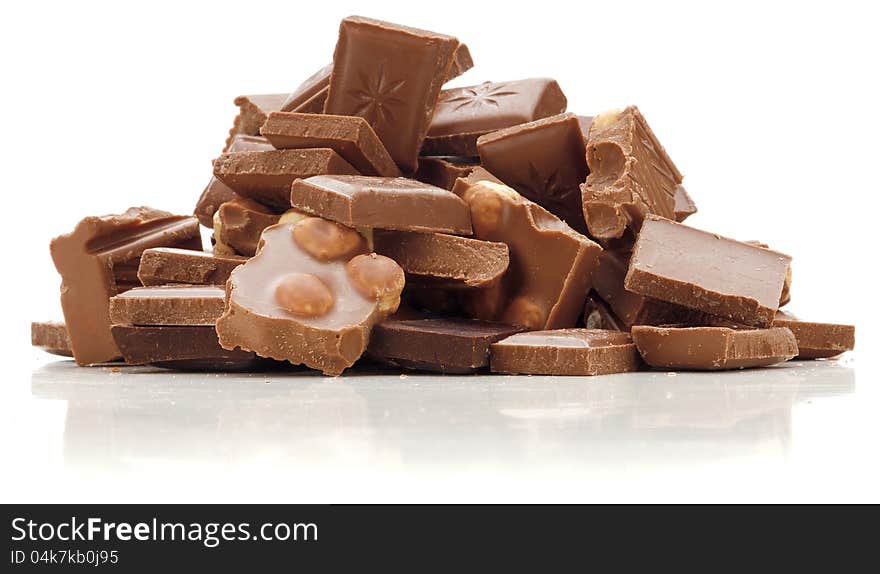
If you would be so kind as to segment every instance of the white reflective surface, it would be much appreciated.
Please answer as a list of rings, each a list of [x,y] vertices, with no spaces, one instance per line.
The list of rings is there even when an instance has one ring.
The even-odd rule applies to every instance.
[[[76,368],[70,361],[43,361],[32,371],[29,389],[5,402],[15,470],[4,478],[7,497],[35,500],[121,500],[342,502],[347,501],[495,501],[876,500],[878,416],[872,385],[857,386],[854,361],[794,362],[775,368],[723,373],[642,373],[596,377],[440,377],[425,375],[370,374],[328,378],[298,372],[250,374],[184,374],[148,368]]]

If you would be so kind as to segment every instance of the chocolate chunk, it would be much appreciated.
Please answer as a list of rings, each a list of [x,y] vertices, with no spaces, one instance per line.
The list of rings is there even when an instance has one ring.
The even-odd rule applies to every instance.
[[[236,135],[240,134],[258,137],[260,128],[266,120],[269,113],[280,110],[287,97],[287,94],[272,94],[270,95],[247,95],[237,97],[234,101],[235,105],[239,107],[239,112],[229,133],[223,152],[227,153]]]
[[[135,276],[141,253],[147,248],[162,247],[201,248],[198,221],[193,217],[178,216],[146,207],[130,208],[124,214],[88,217],[79,222],[73,232],[53,239],[50,249],[55,266],[62,278],[61,302],[74,356],[78,364],[87,365],[111,361],[121,356],[110,332],[109,299],[120,291],[121,286],[115,273],[119,269],[125,269],[125,287],[129,286],[131,276]]]
[[[644,222],[633,253],[624,285],[627,290],[715,315],[747,325],[765,327],[771,324],[778,306],[786,273],[791,261],[789,256],[686,226],[654,215],[649,215]]]
[[[200,325],[205,326],[214,325],[224,310],[225,302],[225,290],[218,286],[186,285],[171,285],[133,288],[110,299],[110,319],[114,325]]]
[[[521,328],[503,324],[461,319],[428,318],[430,319],[386,321],[374,327],[367,352],[370,357],[405,368],[445,373],[464,374],[473,373],[489,365],[489,346],[493,343],[521,331]]]
[[[290,203],[293,207],[349,226],[399,230],[467,234],[471,233],[470,218],[467,207],[459,197],[447,190],[406,178],[390,178],[339,175],[335,176],[316,176],[294,182],[290,196]]]
[[[472,56],[467,45],[463,43],[460,43],[455,50],[453,55],[453,59],[446,77],[447,82],[463,74],[474,66]]]
[[[214,160],[214,175],[238,194],[277,209],[288,209],[291,184],[297,179],[322,174],[358,174],[357,170],[330,148],[314,148],[312,149],[299,149],[227,153]]]
[[[809,322],[800,320],[793,315],[784,311],[779,311],[774,318],[773,327],[786,327],[794,334],[798,348],[797,358],[804,359],[830,358],[853,349],[855,344],[855,327],[851,325]]]
[[[682,222],[698,211],[696,204],[682,185],[678,185],[675,189],[674,196],[674,219],[678,222]]]
[[[31,338],[32,346],[38,347],[46,352],[60,356],[73,357],[70,345],[70,341],[66,326],[63,322],[31,322]]]
[[[604,301],[595,294],[591,292],[587,298],[584,310],[584,326],[588,329],[596,329],[622,331],[629,331],[628,327],[617,317]]]
[[[134,365],[150,364],[166,368],[181,370],[222,371],[250,370],[263,365],[264,361],[252,353],[240,350],[227,350],[220,347],[215,329],[211,326],[133,326],[113,325],[112,334],[127,364]]]
[[[483,180],[471,186],[463,195],[470,208],[475,238],[488,241],[502,242],[508,245],[510,262],[507,273],[496,286],[467,294],[470,313],[476,318],[526,326],[532,329],[552,329],[574,326],[581,315],[600,247],[571,228],[540,206],[527,200],[508,187]]]
[[[630,332],[644,362],[655,368],[693,370],[719,370],[766,366],[789,360],[799,353],[794,335],[787,328],[745,329],[718,326],[700,327],[654,326],[634,326]]]
[[[409,282],[422,282],[436,287],[451,288],[484,287],[497,283],[506,271],[509,263],[508,248],[506,244],[437,233],[421,233],[375,230],[373,238],[376,252],[395,260],[407,274]]]
[[[216,326],[221,346],[229,350],[236,347],[255,352],[260,356],[305,365],[333,375],[340,374],[357,360],[366,349],[372,326],[397,309],[404,280],[403,270],[389,258],[368,253],[366,242],[355,230],[310,216],[295,223],[278,224],[263,231],[262,246],[258,254],[233,272],[227,284],[227,309]]]
[[[573,375],[587,376],[626,372],[638,370],[639,358],[629,334],[617,331],[586,329],[560,329],[520,333],[493,344],[491,348],[491,372],[511,374]]]
[[[479,85],[443,90],[440,95],[429,130],[421,151],[422,155],[477,156],[477,138],[490,132],[559,114],[565,111],[567,100],[555,80],[547,78],[532,78],[523,80],[504,82],[485,82]]]
[[[477,166],[467,176],[458,178],[454,184],[451,191],[459,197],[463,197],[470,187],[481,181],[487,181],[501,185],[504,185],[504,183],[481,166]]]
[[[220,205],[237,197],[233,190],[213,176],[200,197],[194,210],[194,214],[202,225],[209,228],[213,227],[213,217]],[[247,151],[267,151],[275,149],[267,139],[259,136],[239,135],[234,136],[226,151],[227,153]]]
[[[214,229],[215,251],[226,256],[233,254],[250,257],[255,253],[262,231],[266,228],[279,222],[279,216],[275,214],[260,204],[251,200],[242,198],[237,198],[221,205],[214,217]]]
[[[247,259],[239,256],[226,256],[198,251],[170,248],[155,248],[146,250],[142,254],[138,270],[138,278],[144,286],[152,286],[179,283],[183,284],[214,285],[224,285],[232,270],[243,263]]]
[[[582,186],[583,208],[590,234],[601,241],[622,237],[628,227],[637,233],[646,214],[655,214],[670,219],[675,219],[675,193],[682,180],[681,175],[636,107],[629,107],[624,110],[604,113],[594,119],[591,125],[586,159],[591,173]]]
[[[574,114],[562,114],[494,132],[480,137],[477,143],[482,166],[506,184],[512,187],[528,199],[540,205],[563,220],[579,233],[587,233],[579,187],[588,174],[584,142],[577,118]]]
[[[299,87],[286,98],[281,107],[281,111],[285,112],[306,113],[322,113],[326,100],[333,66],[331,62],[306,79]]]
[[[402,170],[413,173],[416,169],[419,151],[430,123],[441,87],[452,66],[453,55],[459,44],[457,38],[356,16],[347,18],[341,22],[328,95],[324,110],[328,114],[361,116],[368,121]]]
[[[463,157],[429,157],[421,156],[419,160],[419,167],[413,178],[419,181],[449,190],[453,189],[456,179],[468,176],[479,164],[479,158]]]
[[[326,114],[308,114],[272,112],[260,131],[277,149],[323,148],[331,148],[362,174],[392,177],[400,176],[399,169],[369,124],[362,118],[354,116],[338,116]]]

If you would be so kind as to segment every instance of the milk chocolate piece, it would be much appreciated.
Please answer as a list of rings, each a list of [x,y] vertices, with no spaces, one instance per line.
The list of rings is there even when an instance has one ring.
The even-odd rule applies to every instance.
[[[507,244],[437,233],[423,233],[375,230],[373,238],[376,252],[391,258],[399,264],[408,276],[408,282],[420,282],[442,288],[466,288],[485,287],[497,282],[507,270],[509,261]]]
[[[643,223],[624,283],[626,290],[701,311],[747,325],[765,327],[771,324],[778,306],[786,273],[791,261],[789,256],[693,228],[650,214]]]
[[[766,366],[790,360],[798,353],[797,342],[788,328],[744,329],[716,326],[703,327],[649,326],[634,326],[631,333],[643,360],[652,367],[664,369],[699,370],[722,370]]]
[[[265,229],[257,255],[235,270],[227,283],[227,309],[216,326],[221,346],[227,349],[239,347],[265,357],[302,364],[336,376],[352,365],[367,348],[371,327],[397,309],[404,280],[403,271],[391,259],[368,253],[365,239],[352,229],[319,218],[309,217],[294,223],[284,223]]]
[[[213,217],[220,205],[237,197],[233,190],[213,176],[200,197],[194,210],[194,214],[203,226],[210,228],[213,226]],[[231,143],[227,149],[227,153],[246,151],[267,151],[275,149],[267,139],[260,136],[239,135],[234,136]]]
[[[214,175],[239,195],[257,201],[273,208],[283,210],[289,207],[290,185],[297,179],[322,174],[348,174],[353,175],[359,172],[333,150],[328,148],[314,148],[312,149],[294,149],[229,153],[222,155],[214,161]]]
[[[503,324],[461,319],[430,318],[426,319],[386,321],[374,327],[367,352],[370,357],[404,368],[454,374],[467,374],[476,372],[489,365],[489,347],[493,343],[521,331],[521,328]]]
[[[574,326],[580,317],[590,284],[591,275],[601,248],[538,205],[527,200],[508,187],[483,180],[471,186],[463,195],[470,208],[475,239],[507,243],[510,260],[507,273],[496,286],[467,294],[470,313],[476,318],[526,326],[532,329],[553,329]]]
[[[674,219],[678,222],[682,222],[698,211],[696,204],[682,185],[678,185],[675,189],[674,196]]]
[[[361,17],[354,16],[342,20],[335,53],[329,91],[324,110],[328,114],[361,116],[368,121],[402,170],[413,173],[416,169],[419,151],[431,120],[441,87],[452,67],[453,55],[460,42],[453,37]]]
[[[275,214],[260,204],[251,200],[242,198],[237,198],[221,205],[214,217],[214,229],[215,249],[223,255],[230,256],[229,248],[236,254],[249,257],[254,255],[262,232],[266,228],[279,222],[279,216]]]
[[[193,217],[178,216],[146,207],[130,208],[124,214],[88,217],[79,222],[73,232],[53,239],[50,249],[54,263],[62,278],[61,302],[74,356],[78,364],[87,365],[111,361],[121,356],[110,332],[109,299],[118,293],[121,285],[116,275],[116,270],[124,270],[124,285],[128,287],[131,277],[135,277],[140,255],[146,248],[159,247],[201,248],[198,221]]]
[[[225,371],[249,370],[261,366],[265,362],[253,353],[240,350],[225,350],[219,344],[215,329],[211,326],[135,326],[113,325],[112,334],[127,364],[134,365],[150,364],[166,368],[181,370]]]
[[[287,94],[272,94],[270,95],[246,95],[237,97],[234,101],[235,105],[239,107],[239,112],[229,133],[223,152],[227,153],[236,135],[240,134],[258,137],[260,128],[266,120],[269,113],[273,111],[280,111],[283,104],[287,98]]]
[[[853,349],[855,344],[855,327],[851,325],[809,322],[800,320],[790,313],[783,311],[778,311],[774,319],[773,327],[786,327],[794,334],[798,348],[797,359],[813,359],[834,357],[842,353]]]
[[[588,170],[585,158],[585,146],[577,117],[573,114],[561,114],[555,116],[497,131],[480,137],[477,144],[482,166],[506,184],[512,187],[528,199],[540,205],[567,223],[578,232],[587,233],[579,187],[587,176]]]
[[[440,95],[429,130],[421,151],[422,155],[477,156],[477,138],[490,132],[559,114],[566,110],[567,101],[556,81],[548,78],[532,78],[506,82],[485,82],[479,85],[443,90]]]
[[[682,177],[636,106],[599,115],[592,121],[586,158],[591,173],[582,186],[583,208],[590,234],[601,241],[622,237],[627,228],[637,233],[646,214],[655,214],[670,219],[675,219],[675,193],[682,181]]]
[[[290,192],[290,203],[293,207],[343,224],[349,227],[362,227],[408,231],[418,231],[463,234],[469,235],[472,230],[467,206],[459,197],[447,190],[406,178],[389,178],[361,176],[329,175],[312,177],[295,181]]]
[[[421,156],[419,160],[419,167],[413,178],[419,181],[449,190],[452,190],[457,179],[467,177],[479,164],[479,158],[465,157],[429,157]]]
[[[218,255],[206,252],[171,248],[155,248],[143,251],[138,270],[138,278],[144,286],[152,286],[169,284],[224,285],[232,270],[245,261],[246,257]]]
[[[584,327],[588,329],[596,329],[622,331],[629,331],[628,327],[617,317],[606,303],[599,298],[596,294],[591,292],[587,298],[584,310]]]
[[[493,344],[490,351],[492,372],[511,374],[574,375],[588,376],[635,371],[639,369],[639,358],[629,334],[617,331],[589,329],[559,329],[520,333]]]
[[[481,166],[477,166],[467,176],[458,178],[454,184],[451,191],[459,197],[463,197],[470,188],[477,183],[483,181],[487,181],[501,185],[504,185],[504,183]]]
[[[790,290],[792,278],[792,268],[790,264],[787,270],[779,302],[779,308],[789,303],[791,298],[790,294]],[[745,241],[745,243],[757,246],[765,249],[769,249],[769,245],[760,241],[751,240]]]
[[[214,325],[224,310],[225,302],[225,290],[218,286],[188,285],[169,285],[165,286],[139,287],[129,290],[110,299],[110,320],[115,325],[196,325],[207,326]]]
[[[38,347],[46,352],[60,356],[73,357],[70,345],[70,341],[66,326],[63,322],[31,322],[31,336],[32,346]]]
[[[401,175],[397,166],[371,127],[363,118],[355,116],[338,116],[326,114],[309,114],[272,112],[260,131],[277,149],[323,148],[331,148],[362,174],[392,177]]]
[[[312,113],[317,114],[322,112],[326,101],[333,66],[331,62],[306,79],[299,87],[286,98],[281,107],[281,111],[285,112],[306,113]]]

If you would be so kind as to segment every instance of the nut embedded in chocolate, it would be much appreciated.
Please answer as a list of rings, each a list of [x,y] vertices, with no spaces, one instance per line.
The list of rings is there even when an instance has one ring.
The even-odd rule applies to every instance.
[[[295,315],[305,317],[319,317],[324,315],[333,307],[334,299],[328,287],[315,275],[303,273],[291,273],[280,280],[275,291],[275,296],[279,305],[287,311]]]
[[[333,222],[314,217],[304,217],[293,229],[293,236],[297,244],[313,257],[321,261],[327,261],[343,259],[349,260],[353,255],[364,251],[367,247],[364,237],[355,230]]]

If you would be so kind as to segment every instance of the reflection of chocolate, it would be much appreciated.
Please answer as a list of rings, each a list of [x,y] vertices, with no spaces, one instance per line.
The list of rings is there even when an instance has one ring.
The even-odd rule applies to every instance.
[[[855,327],[851,325],[809,322],[800,320],[790,313],[783,311],[778,311],[773,322],[773,327],[785,327],[792,331],[797,341],[798,351],[797,358],[802,359],[830,358],[853,349],[855,344]]]
[[[70,341],[66,326],[63,322],[31,322],[31,340],[32,346],[38,347],[49,353],[61,356],[72,357],[72,353],[70,347]]]
[[[138,277],[142,284],[146,286],[170,284],[175,283],[209,285],[224,285],[233,269],[244,262],[246,258],[232,255],[226,256],[207,252],[170,248],[154,248],[143,251],[138,269]]]
[[[190,285],[168,285],[133,288],[110,299],[110,317],[113,324],[118,325],[195,325],[212,326],[223,312],[225,304],[225,294],[223,288],[216,286]]]
[[[639,366],[639,358],[629,334],[617,331],[590,329],[560,329],[556,330],[532,331],[513,335],[491,345],[491,368],[493,372],[511,374],[581,375],[596,375],[635,371]]]

